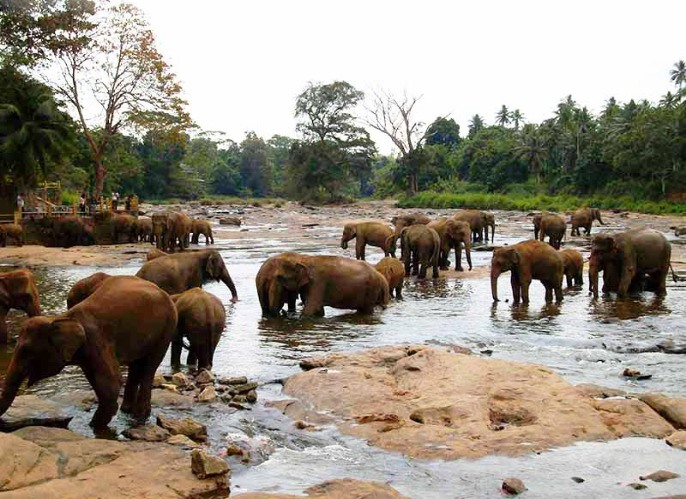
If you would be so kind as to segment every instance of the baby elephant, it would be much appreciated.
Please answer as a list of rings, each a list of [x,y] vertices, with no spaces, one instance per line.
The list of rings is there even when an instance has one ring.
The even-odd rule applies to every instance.
[[[205,291],[197,286],[182,293],[170,296],[176,306],[178,314],[178,320],[177,331],[172,341],[171,360],[172,366],[176,368],[180,367],[180,361],[183,337],[187,338],[189,342],[189,351],[187,364],[194,365],[197,358],[198,369],[211,370],[214,352],[225,326],[226,315],[224,307],[220,300],[214,295]]]
[[[393,257],[385,257],[375,265],[376,270],[384,276],[388,283],[390,295],[392,296],[395,289],[395,299],[402,299],[402,289],[404,280],[405,270],[403,264],[397,259]]]
[[[567,287],[580,286],[583,284],[583,274],[584,262],[582,254],[578,251],[570,249],[566,249],[559,252],[563,258],[564,264],[564,272],[566,279]]]

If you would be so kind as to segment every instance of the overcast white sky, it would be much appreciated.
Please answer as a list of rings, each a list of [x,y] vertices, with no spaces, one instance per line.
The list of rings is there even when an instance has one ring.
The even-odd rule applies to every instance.
[[[465,136],[470,116],[479,113],[491,124],[501,104],[520,109],[527,121],[539,122],[550,117],[558,102],[570,93],[577,102],[597,112],[611,95],[620,101],[645,98],[653,102],[673,88],[668,72],[677,60],[686,58],[686,0],[665,0],[648,2],[596,0],[555,1],[509,0],[498,1],[338,0],[197,0],[130,0],[144,11],[156,35],[158,46],[182,82],[192,115],[202,129],[223,131],[239,142],[250,129],[266,139],[275,134],[295,136],[294,103],[309,81],[321,84],[343,79],[365,92],[381,88],[423,97],[417,106],[418,118],[429,123],[438,116],[449,115],[459,123]],[[380,151],[391,152],[391,143],[374,134]]]

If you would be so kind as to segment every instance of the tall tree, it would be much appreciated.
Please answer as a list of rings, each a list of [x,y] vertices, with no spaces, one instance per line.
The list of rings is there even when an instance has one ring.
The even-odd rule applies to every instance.
[[[680,60],[675,63],[673,68],[670,72],[670,78],[675,84],[680,92],[686,84],[686,63],[684,60]]]
[[[511,122],[511,114],[506,105],[502,105],[501,109],[496,113],[496,123],[500,126],[505,126]]]
[[[519,130],[519,126],[524,122],[524,116],[519,109],[516,109],[510,113],[510,118],[512,123],[513,123],[515,131]]]
[[[240,171],[243,184],[246,190],[252,195],[260,197],[270,194],[272,190],[272,172],[268,160],[268,147],[264,140],[251,131],[247,133],[245,138],[240,145],[241,152],[240,167]]]
[[[532,124],[528,124],[523,127],[522,133],[519,137],[519,143],[515,149],[517,156],[525,161],[529,167],[529,171],[535,175],[537,183],[540,183],[541,177],[542,165],[547,157],[548,153],[544,137],[538,131],[538,127]]]
[[[460,126],[451,118],[439,117],[428,127],[425,133],[427,145],[443,145],[454,149],[459,144],[460,138]]]
[[[479,114],[475,114],[470,120],[468,133],[468,137],[472,138],[482,129],[485,127],[485,123],[483,119]]]

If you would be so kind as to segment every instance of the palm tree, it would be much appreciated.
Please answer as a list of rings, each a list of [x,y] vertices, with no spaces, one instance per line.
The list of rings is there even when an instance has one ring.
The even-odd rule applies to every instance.
[[[680,91],[686,82],[686,63],[684,60],[680,60],[674,64],[674,68],[670,71],[670,78],[677,86]]]
[[[496,123],[500,126],[504,126],[510,123],[510,113],[508,109],[505,105],[502,105],[501,109],[496,113]]]
[[[678,104],[679,100],[679,96],[671,93],[671,91],[669,91],[661,98],[660,102],[660,106],[661,105],[668,108],[672,108],[676,106]]]
[[[524,122],[524,116],[520,111],[519,109],[516,109],[510,113],[510,118],[514,126],[515,131],[519,130],[519,125]]]
[[[536,125],[528,124],[523,129],[520,138],[520,142],[515,150],[516,155],[527,163],[530,171],[536,175],[536,182],[540,184],[541,167],[548,156],[548,149],[545,144],[545,138],[540,134]]]
[[[475,136],[479,131],[485,127],[485,123],[483,119],[480,115],[476,114],[470,120],[468,135],[470,137]]]

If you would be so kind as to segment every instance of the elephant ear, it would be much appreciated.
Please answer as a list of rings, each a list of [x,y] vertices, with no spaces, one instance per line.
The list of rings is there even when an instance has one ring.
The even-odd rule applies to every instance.
[[[65,318],[63,319],[57,319],[53,321],[47,333],[47,342],[54,350],[55,355],[61,359],[65,364],[71,361],[77,351],[86,341],[86,334],[84,329],[80,322],[72,319]]]
[[[222,258],[218,252],[213,251],[207,260],[205,271],[206,275],[215,280],[220,280],[224,270],[224,263]]]

